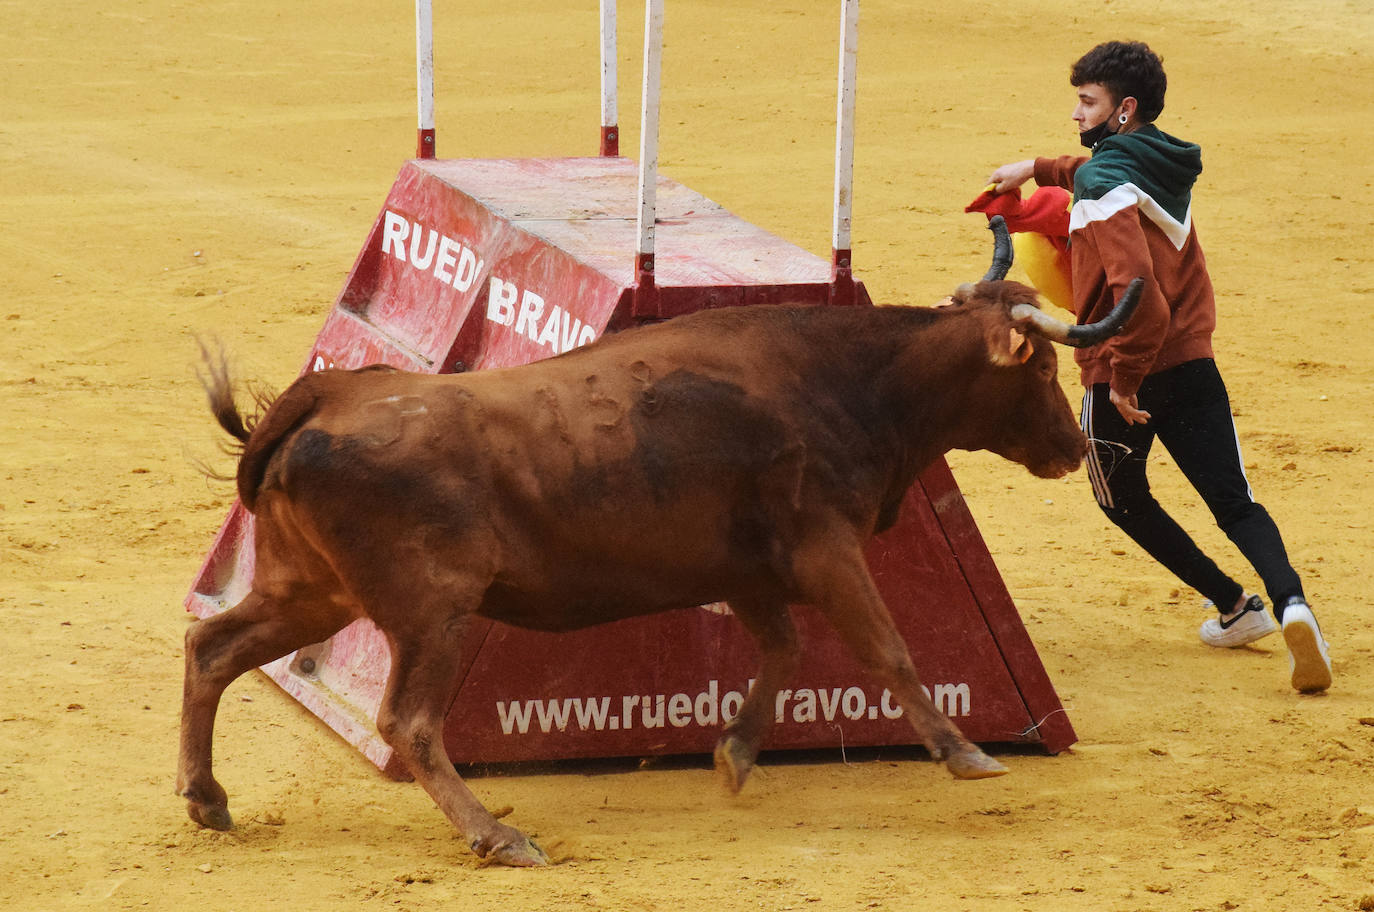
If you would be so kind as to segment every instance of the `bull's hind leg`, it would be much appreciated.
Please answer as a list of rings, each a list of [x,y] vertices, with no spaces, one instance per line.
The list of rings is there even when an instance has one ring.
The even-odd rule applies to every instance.
[[[472,616],[432,604],[414,604],[405,616],[413,622],[402,629],[388,625],[392,657],[391,673],[377,720],[379,732],[410,769],[411,773],[467,841],[474,854],[512,866],[536,866],[548,864],[548,857],[540,847],[515,828],[501,823],[476,799],[456,771],[443,743],[443,725],[459,683],[457,676],[460,646]],[[412,623],[418,618],[433,622],[424,626]]]
[[[760,669],[739,712],[727,725],[715,748],[714,765],[728,791],[738,793],[753,768],[765,733],[773,722],[776,694],[796,669],[800,652],[796,631],[787,605],[779,600],[731,600],[729,604],[733,612],[756,641],[761,655]]]
[[[188,816],[203,826],[225,831],[233,826],[227,807],[227,794],[212,774],[213,727],[222,692],[240,675],[299,648],[329,637],[351,619],[346,611],[331,606],[327,600],[283,601],[253,591],[239,604],[220,614],[192,623],[185,635],[185,665],[177,792],[187,799]]]
[[[839,547],[815,547],[796,561],[798,580],[809,603],[821,610],[857,658],[891,691],[933,758],[944,761],[951,774],[962,779],[988,778],[1009,772],[1006,768],[966,739],[950,719],[936,708],[922,686],[908,650],[876,588],[857,543]]]

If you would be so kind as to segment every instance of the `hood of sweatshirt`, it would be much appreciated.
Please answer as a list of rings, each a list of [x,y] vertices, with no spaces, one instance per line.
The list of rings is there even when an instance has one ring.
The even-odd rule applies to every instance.
[[[1094,147],[1092,157],[1077,170],[1074,181],[1074,200],[1070,228],[1071,232],[1095,221],[1107,218],[1129,205],[1135,205],[1168,236],[1176,248],[1182,248],[1191,230],[1191,190],[1202,169],[1200,147],[1164,133],[1153,125],[1147,125],[1131,133],[1109,135]]]

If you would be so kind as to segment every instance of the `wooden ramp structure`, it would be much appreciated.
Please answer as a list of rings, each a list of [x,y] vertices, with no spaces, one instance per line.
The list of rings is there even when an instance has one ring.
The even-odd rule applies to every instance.
[[[657,60],[661,45],[662,0],[647,0],[644,124],[639,162],[618,156],[614,101],[603,102],[600,156],[548,159],[439,159],[435,156],[428,0],[417,0],[420,89],[419,157],[404,164],[305,363],[304,371],[384,364],[412,371],[445,373],[524,364],[570,350],[616,330],[705,308],[786,302],[826,306],[873,306],[850,267],[849,218],[857,0],[843,0],[834,233],[829,261],[754,226],[700,194],[657,173]],[[723,605],[708,605],[555,636],[487,622],[474,628],[461,658],[461,683],[445,725],[445,745],[455,763],[478,763],[708,752],[747,691],[758,661],[752,643]],[[950,472],[940,461],[908,493],[897,524],[870,544],[869,566],[934,700],[975,743],[1036,744],[1055,753],[1075,742],[1074,731]],[[768,750],[913,744],[913,732],[888,694],[869,680],[818,616],[801,606],[793,610],[805,648],[796,681],[779,694]],[[407,775],[374,727],[391,660],[383,636],[366,620],[262,668],[274,681],[391,776]],[[249,590],[255,563],[252,516],[235,502],[191,589],[186,608],[202,618],[231,607]],[[603,2],[603,62],[615,26]],[[602,93],[613,99],[614,68]]]

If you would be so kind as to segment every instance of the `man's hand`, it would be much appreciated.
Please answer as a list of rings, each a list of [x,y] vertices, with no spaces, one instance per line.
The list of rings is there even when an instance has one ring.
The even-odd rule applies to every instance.
[[[1109,394],[1110,401],[1116,408],[1126,422],[1131,425],[1138,424],[1143,424],[1149,421],[1152,416],[1147,412],[1140,410],[1136,395],[1122,396],[1114,389],[1110,389]]]
[[[1004,165],[995,170],[989,178],[993,191],[998,194],[1006,193],[1017,188],[1033,177],[1034,173],[1034,159],[1028,159],[1023,161]]]

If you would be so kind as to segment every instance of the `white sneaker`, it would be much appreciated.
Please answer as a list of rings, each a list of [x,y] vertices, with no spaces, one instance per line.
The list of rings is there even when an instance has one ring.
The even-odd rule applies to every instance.
[[[1332,672],[1327,646],[1316,620],[1310,608],[1301,597],[1294,597],[1285,604],[1283,615],[1283,635],[1289,650],[1292,669],[1291,683],[1294,688],[1303,693],[1315,693],[1324,691],[1332,684]]]
[[[1207,619],[1201,626],[1199,632],[1200,639],[1207,645],[1220,648],[1234,648],[1254,642],[1277,631],[1278,626],[1268,613],[1262,600],[1258,595],[1251,595],[1240,609]]]

